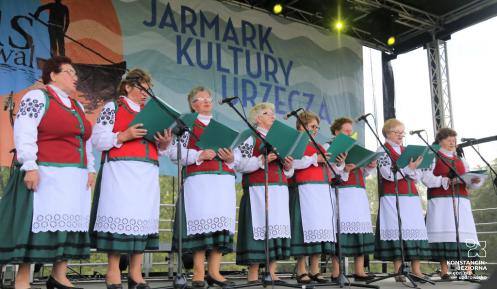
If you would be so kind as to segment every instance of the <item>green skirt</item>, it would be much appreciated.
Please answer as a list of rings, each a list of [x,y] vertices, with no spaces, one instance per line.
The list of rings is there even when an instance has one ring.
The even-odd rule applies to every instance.
[[[304,238],[301,215],[300,200],[299,195],[298,188],[291,186],[293,187],[289,187],[290,199],[290,208],[291,230],[292,234],[291,243],[291,256],[297,257],[300,256],[308,256],[318,254],[335,254],[335,243],[331,242],[320,242],[304,243]]]
[[[102,165],[98,174],[96,182],[92,204],[90,220],[90,227],[91,247],[96,249],[97,251],[102,252],[122,253],[137,254],[142,253],[146,250],[159,250],[159,234],[141,235],[132,235],[103,232],[94,231],[100,194],[103,166]]]
[[[253,236],[252,219],[251,212],[250,195],[247,188],[244,188],[244,193],[241,199],[239,213],[238,234],[236,256],[236,264],[241,265],[247,265],[261,263],[266,263],[265,246],[265,240],[255,240]],[[270,261],[283,260],[287,260],[291,255],[291,244],[289,238],[275,238],[273,239],[269,239],[268,250],[269,248],[269,257]]]
[[[340,238],[341,252],[342,256],[347,257],[355,257],[364,255],[368,255],[374,253],[375,245],[375,241],[373,233],[358,233],[356,234],[340,234]]]
[[[227,254],[233,252],[234,240],[234,235],[227,230],[218,231],[210,233],[196,234],[187,236],[186,216],[184,202],[184,196],[182,196],[182,212],[181,217],[179,214],[178,203],[176,205],[175,218],[173,234],[173,238],[172,251],[177,252],[178,250],[179,236],[180,229],[182,234],[182,254],[192,254],[197,251],[206,251],[208,252],[215,249],[223,254]],[[182,221],[182,226],[180,227],[178,222],[180,217]]]
[[[33,192],[28,190],[24,183],[25,172],[20,170],[20,166],[16,165],[5,189],[5,194],[0,201],[0,263],[4,264],[8,263],[12,264],[29,263],[52,263],[72,259],[88,259],[90,251],[90,241],[88,232],[60,232],[62,231],[33,233],[31,228],[33,213]]]
[[[455,260],[459,260],[458,257],[457,242],[438,242],[436,243],[429,243],[431,250],[431,260],[436,261],[449,260],[447,261]],[[475,260],[479,258],[480,252],[480,246],[475,244],[467,244],[463,242],[459,243],[460,253],[461,260]]]

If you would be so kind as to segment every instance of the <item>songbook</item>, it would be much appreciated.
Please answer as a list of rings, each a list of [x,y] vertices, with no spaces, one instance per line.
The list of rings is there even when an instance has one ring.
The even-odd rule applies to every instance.
[[[306,149],[309,142],[309,138],[306,132],[300,132],[278,120],[275,121],[264,139],[275,148],[278,155],[282,158],[289,156],[293,157],[295,159],[301,159],[304,155]]]
[[[383,152],[374,152],[367,149],[361,146],[356,144],[348,151],[347,157],[345,161],[346,164],[355,164],[357,168],[358,167],[364,167],[368,165],[372,162],[376,160],[382,155],[385,153]]]
[[[343,153],[347,153],[356,143],[357,141],[350,137],[342,133],[339,133],[331,143],[327,151],[330,155],[330,160],[334,161],[337,157],[339,155]]]
[[[409,164],[411,160],[414,161],[420,156],[424,157],[421,163],[416,169],[426,169],[430,167],[433,163],[433,159],[434,159],[436,155],[428,146],[416,145],[408,145],[402,153],[396,163],[399,168],[404,168]],[[441,146],[434,144],[436,145],[432,145],[433,149],[438,152]]]
[[[253,134],[252,130],[246,129],[240,132],[236,131],[221,123],[213,119],[212,118],[208,126],[204,130],[197,144],[201,149],[211,149],[217,152],[219,148],[224,148],[233,149],[237,147],[241,144]]]
[[[461,177],[465,182],[467,185],[472,184],[472,179],[477,178],[480,180],[474,185],[478,185],[484,182],[488,176],[488,172],[485,170],[476,170],[474,171],[470,171],[465,173],[461,175]]]
[[[158,98],[153,97],[148,101],[144,107],[135,117],[129,126],[132,126],[138,123],[143,123],[143,128],[147,129],[147,134],[144,138],[151,142],[155,142],[154,136],[158,132],[163,133],[164,129],[172,128],[176,126],[176,119],[180,119],[185,125],[191,129],[197,117],[198,113],[190,113],[182,114],[164,101]]]

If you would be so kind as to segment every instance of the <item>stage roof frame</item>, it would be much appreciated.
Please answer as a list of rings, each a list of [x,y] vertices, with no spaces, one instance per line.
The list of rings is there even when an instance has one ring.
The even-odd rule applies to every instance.
[[[497,0],[280,0],[221,0],[225,2],[229,2],[271,13],[275,3],[281,3],[284,7],[280,17],[314,26],[323,29],[330,30],[333,22],[340,15],[347,28],[343,33],[360,40],[364,46],[374,48],[395,56],[424,46],[435,39],[448,40],[453,33],[493,17],[497,15]],[[394,46],[389,46],[385,43],[390,36],[395,36],[396,40]]]

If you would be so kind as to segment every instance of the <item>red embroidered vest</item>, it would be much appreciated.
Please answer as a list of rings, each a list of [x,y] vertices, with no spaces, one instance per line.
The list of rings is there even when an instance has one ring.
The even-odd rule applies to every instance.
[[[361,168],[357,168],[349,172],[349,176],[347,181],[340,183],[339,187],[358,187],[365,188],[365,181],[363,173],[363,171]]]
[[[113,147],[108,152],[108,161],[119,160],[131,160],[149,162],[158,165],[158,152],[156,144],[149,141],[143,138],[138,138],[123,143],[121,147]],[[132,111],[124,97],[121,97],[115,101],[116,108],[115,109],[115,121],[113,129],[113,133],[122,132],[126,130],[138,112]]]
[[[42,90],[46,98],[46,109],[38,127],[38,135],[37,144],[38,148],[37,157],[37,164],[47,166],[68,166],[73,167],[86,168],[87,162],[86,142],[90,138],[92,130],[91,124],[86,118],[79,104],[74,100],[70,98],[71,108],[67,108],[61,101],[58,95],[47,85],[46,90]]]
[[[268,184],[285,185],[289,184],[287,178],[279,164],[276,159],[268,164]],[[264,169],[259,168],[258,170],[247,174],[243,174],[242,182],[244,187],[260,185],[264,185],[265,181],[265,176]],[[260,148],[262,143],[260,139],[256,137],[253,152],[253,157],[258,157],[263,154]]]
[[[444,160],[454,168],[459,175],[465,174],[465,169],[464,164],[457,156],[449,157],[440,152],[439,151],[440,156],[444,158]],[[428,199],[439,197],[447,197],[452,196],[452,187],[450,184],[446,191],[443,187],[433,188],[428,188]],[[441,176],[446,177],[449,173],[449,168],[445,166],[440,158],[437,158],[435,166],[433,173],[436,176]],[[466,187],[463,183],[454,185],[455,192],[455,196],[459,195],[467,198],[469,195],[469,193],[466,189]]]
[[[292,181],[299,185],[308,183],[323,184],[327,184],[331,181],[331,177],[325,164],[319,162],[317,166],[312,165],[305,169],[295,170],[294,177],[293,175]],[[305,156],[312,156],[317,153],[318,153],[318,149],[311,143],[309,143],[304,153]],[[321,146],[319,146],[322,151],[325,152],[324,148]]]
[[[234,170],[229,168],[224,161],[216,158],[212,160],[204,160],[200,165],[194,164],[186,166],[186,177],[193,175],[200,174],[226,174],[235,175]],[[187,147],[189,149],[201,150],[196,144],[197,141],[203,133],[206,126],[200,121],[197,118],[193,127],[193,133],[197,138],[190,136],[189,141]]]
[[[417,188],[416,190],[415,182],[409,178],[405,179],[399,177],[398,182],[399,195],[418,195]],[[383,188],[382,192],[382,196],[387,195],[395,195],[395,182],[382,178],[382,184]],[[385,145],[388,150],[392,156],[393,162],[398,162],[397,161],[400,156],[393,148],[390,144],[386,143]],[[401,152],[404,152],[404,147],[401,145]]]

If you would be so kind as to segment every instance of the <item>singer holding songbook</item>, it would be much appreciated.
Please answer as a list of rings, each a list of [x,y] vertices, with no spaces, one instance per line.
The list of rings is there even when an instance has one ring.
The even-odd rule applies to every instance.
[[[341,174],[342,181],[338,186],[339,190],[340,210],[340,240],[342,257],[354,257],[355,272],[354,277],[356,281],[368,281],[375,277],[364,272],[364,256],[374,253],[374,239],[369,202],[365,184],[365,177],[374,172],[378,162],[374,161],[363,168],[356,167],[355,164],[346,163],[344,169]],[[353,120],[347,117],[342,117],[334,120],[330,128],[333,135],[337,135],[341,133],[351,137],[353,130]],[[337,277],[339,273],[339,261],[337,256],[332,256],[332,277]]]
[[[232,151],[223,147],[217,151],[210,149],[202,150],[197,146],[197,142],[212,119],[213,101],[212,95],[209,89],[200,86],[192,89],[188,95],[188,101],[191,112],[197,112],[198,116],[193,125],[192,136],[187,132],[181,137],[181,161],[185,168],[183,215],[179,217],[178,210],[175,218],[173,240],[173,251],[178,251],[178,232],[182,229],[182,242],[183,254],[192,254],[194,263],[192,283],[192,288],[204,288],[206,280],[209,285],[228,286],[235,284],[219,274],[222,255],[233,251],[233,240],[235,231],[236,215],[236,202],[234,156]],[[168,153],[171,160],[177,162],[177,147],[175,138]],[[204,265],[207,252],[208,274],[206,277]],[[183,227],[179,228],[179,218],[183,218]]]
[[[248,282],[257,283],[259,264],[266,262],[265,247],[265,163],[264,154],[261,148],[262,141],[255,136],[251,136],[235,150],[236,170],[243,173],[242,183],[244,192],[240,204],[238,230],[236,264],[241,265],[249,265]],[[269,256],[270,262],[269,271],[275,284],[284,283],[275,273],[277,260],[287,260],[290,256],[290,244],[291,232],[289,208],[288,178],[293,175],[293,159],[287,156],[284,160],[278,159],[277,155],[271,152],[267,157],[268,165],[269,215],[269,230],[268,234],[269,242]],[[260,136],[265,137],[275,120],[274,105],[270,103],[258,103],[250,110],[249,117],[250,122],[255,126]]]
[[[443,163],[442,159],[456,171],[459,176],[469,171],[469,166],[463,158],[459,158],[456,153],[457,144],[456,140],[457,132],[450,128],[442,128],[436,133],[435,143],[440,145],[438,156],[431,167],[423,173],[423,182],[428,188],[428,202],[426,223],[433,261],[439,261],[441,265],[440,275],[442,279],[449,280],[447,260],[453,260],[458,261],[456,233],[452,195],[456,196],[455,205],[459,223],[459,243],[461,260],[474,259],[478,254],[480,248],[474,220],[472,213],[469,189],[477,189],[484,183],[477,177],[472,178],[470,183],[464,184],[456,177],[450,173],[450,169]]]
[[[127,253],[131,255],[128,279],[128,288],[144,289],[149,288],[142,276],[142,259],[144,250],[158,249],[159,241],[159,219],[160,197],[158,157],[165,154],[172,138],[171,132],[167,130],[162,133],[156,133],[154,143],[143,138],[148,131],[141,124],[129,125],[143,107],[148,97],[147,91],[152,85],[150,75],[140,69],[130,70],[118,86],[119,98],[105,104],[96,122],[93,132],[93,143],[98,150],[102,151],[102,165],[99,172],[92,208],[91,230],[92,246],[100,252],[106,252],[108,256],[108,271],[106,277],[107,288],[114,289],[122,288],[119,268],[120,254]]]
[[[331,255],[335,253],[336,230],[335,205],[335,193],[330,184],[333,177],[332,172],[328,167],[325,159],[317,150],[321,150],[325,156],[329,156],[324,147],[320,145],[317,147],[310,141],[305,151],[303,158],[294,160],[295,173],[291,180],[290,191],[290,212],[292,228],[291,249],[291,255],[297,258],[297,283],[306,284],[312,281],[320,283],[329,282],[320,274],[319,261],[321,254]],[[303,131],[302,122],[314,138],[319,131],[320,119],[314,112],[305,111],[296,116],[301,120],[297,120],[296,125],[297,130]],[[333,162],[335,173],[343,170],[343,164],[339,167]],[[310,256],[308,272],[306,269],[306,256]]]
[[[384,122],[382,133],[386,140],[385,145],[393,159],[394,164],[387,154],[381,156],[378,163],[381,180],[380,202],[376,227],[375,248],[375,258],[384,261],[393,261],[395,272],[399,270],[401,263],[401,250],[400,252],[398,218],[396,206],[396,195],[393,166],[402,153],[404,149],[402,142],[405,135],[403,123],[396,119],[390,119]],[[431,256],[421,202],[415,183],[421,180],[422,172],[418,167],[422,160],[421,156],[415,160],[411,160],[407,166],[398,169],[396,176],[398,183],[399,202],[405,260],[412,263],[412,273],[419,277],[423,277],[420,266],[420,260],[427,260]],[[405,277],[401,275],[396,277],[396,282],[405,282]],[[384,151],[381,146],[378,151]]]

